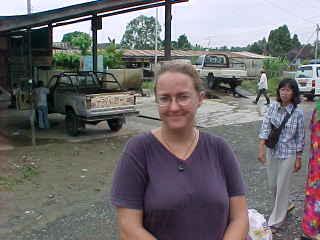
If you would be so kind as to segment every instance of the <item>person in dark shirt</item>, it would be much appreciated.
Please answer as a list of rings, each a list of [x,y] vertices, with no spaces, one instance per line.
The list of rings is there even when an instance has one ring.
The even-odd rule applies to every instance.
[[[220,137],[203,132],[195,128],[195,115],[204,98],[198,74],[191,64],[177,61],[171,61],[163,65],[157,74],[154,91],[159,114],[162,121],[161,126],[149,132],[139,134],[131,138],[125,148],[115,170],[111,194],[112,204],[116,207],[120,239],[125,240],[129,239],[150,240],[156,239],[165,240],[226,240],[230,239],[245,240],[248,230],[248,217],[244,185],[240,172],[239,163],[229,145]]]

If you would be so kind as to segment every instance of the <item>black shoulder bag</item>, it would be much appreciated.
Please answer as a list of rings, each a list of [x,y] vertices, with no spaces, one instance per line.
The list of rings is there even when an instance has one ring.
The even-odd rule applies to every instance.
[[[275,148],[276,145],[278,141],[282,130],[290,117],[293,113],[295,109],[295,106],[289,115],[289,113],[288,112],[286,116],[279,127],[277,129],[271,122],[271,130],[267,140],[266,139],[265,144],[268,148],[272,149]]]

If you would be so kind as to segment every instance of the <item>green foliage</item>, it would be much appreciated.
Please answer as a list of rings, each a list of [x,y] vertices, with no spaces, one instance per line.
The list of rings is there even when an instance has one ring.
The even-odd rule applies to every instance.
[[[196,44],[192,46],[192,50],[201,51],[206,49],[206,48],[198,44]]]
[[[291,48],[300,48],[301,46],[301,44],[298,38],[297,34],[294,34],[294,35],[291,41]]]
[[[224,51],[228,51],[228,49],[229,51],[228,46],[223,46],[219,48],[219,50]]]
[[[142,15],[140,15],[140,16],[134,19],[127,24],[126,29],[126,30],[121,41],[121,45],[123,48],[134,49],[154,49],[155,47],[155,37],[156,21],[154,17],[149,17]],[[161,27],[159,23],[158,24],[158,36],[160,35],[161,31]],[[160,44],[161,40],[159,36],[158,40]]]
[[[40,173],[38,168],[32,165],[26,165],[25,167],[24,165],[21,171],[23,179],[29,180],[33,177],[39,175]]]
[[[247,48],[248,51],[253,52],[258,54],[262,54],[265,53],[267,46],[267,42],[265,38],[263,38],[263,39],[248,45]]]
[[[278,85],[283,75],[283,71],[287,71],[290,70],[290,63],[287,59],[275,58],[273,59],[268,59],[264,61],[264,68],[266,71],[266,72],[268,79],[268,91],[270,94],[271,95],[275,95]]]
[[[181,34],[178,38],[177,43],[177,49],[190,50],[192,47],[191,43],[188,40],[187,36],[184,33],[182,36]]]
[[[53,61],[54,65],[58,68],[74,70],[78,70],[80,66],[80,55],[75,53],[68,53],[58,52],[53,55]]]
[[[285,57],[289,51],[292,47],[292,43],[290,33],[288,28],[287,25],[283,25],[277,29],[271,31],[268,39],[268,43],[267,47],[268,49],[268,53],[272,55],[272,56],[276,56]]]
[[[120,68],[124,63],[122,60],[123,51],[119,49],[118,50],[119,46],[116,44],[115,39],[111,40],[109,37],[109,42],[104,49],[100,50],[100,51],[99,55],[103,55],[104,68],[108,67],[109,68]]]
[[[86,33],[77,31],[69,33],[68,33],[63,36],[62,42],[67,42],[71,44],[71,46],[80,48],[81,54],[82,55],[88,55],[88,49],[91,45],[92,41],[90,35]]]

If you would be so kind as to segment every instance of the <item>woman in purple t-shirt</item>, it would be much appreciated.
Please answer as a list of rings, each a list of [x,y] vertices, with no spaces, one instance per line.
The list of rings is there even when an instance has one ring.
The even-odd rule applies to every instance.
[[[159,113],[162,123],[160,127],[149,132],[140,134],[130,139],[125,148],[115,171],[112,189],[112,203],[116,206],[120,236],[122,240],[130,240],[134,239],[143,240],[192,240],[196,239],[207,240],[226,240],[230,239],[245,240],[248,229],[248,221],[246,201],[244,193],[244,186],[241,176],[238,161],[229,146],[223,139],[198,130],[194,127],[195,115],[204,98],[198,74],[191,64],[187,64],[180,61],[172,61],[163,65],[157,75],[155,83],[155,95]]]

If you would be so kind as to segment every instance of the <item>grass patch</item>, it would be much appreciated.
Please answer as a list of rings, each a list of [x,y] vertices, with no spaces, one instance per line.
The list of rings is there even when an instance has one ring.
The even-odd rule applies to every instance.
[[[268,92],[269,96],[276,96],[276,90],[281,79],[279,78],[281,77],[271,77],[273,78],[268,78]],[[253,93],[256,93],[257,91],[257,83],[259,83],[255,80],[244,80],[241,85],[240,87],[243,89],[244,89]]]
[[[257,89],[257,81],[255,80],[243,80],[240,87],[241,87],[241,88],[253,93],[256,93]]]
[[[281,79],[278,77],[272,77],[274,78],[269,78],[268,81],[268,92],[270,96],[276,96],[276,91],[278,87],[279,83]]]
[[[0,176],[0,191],[3,190],[13,190],[17,185],[27,181],[29,181],[34,177],[39,175],[41,173],[40,172],[39,168],[33,165],[31,165],[27,164],[18,169],[17,170],[14,174],[6,176]]]
[[[28,166],[24,166],[21,171],[22,177],[22,178],[26,180],[30,180],[32,177],[37,176],[40,174],[39,169],[36,167],[32,165],[26,165]]]
[[[145,89],[153,90],[154,86],[154,82],[152,81],[144,81],[142,84],[142,88]]]
[[[15,176],[0,176],[0,191],[3,190],[12,190],[14,187],[23,182],[23,181]]]

